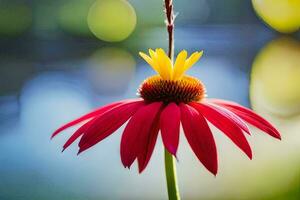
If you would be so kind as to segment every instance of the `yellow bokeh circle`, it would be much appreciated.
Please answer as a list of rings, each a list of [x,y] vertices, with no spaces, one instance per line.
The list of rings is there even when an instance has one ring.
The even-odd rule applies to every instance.
[[[104,41],[111,42],[117,42],[121,41],[125,39],[134,31],[136,24],[137,19],[135,10],[130,3],[124,0],[97,0],[91,7],[88,14],[88,19],[87,17],[89,27],[93,34],[98,38]]]
[[[300,26],[300,0],[252,0],[252,2],[254,9],[259,17],[274,29],[280,32],[285,33],[291,33],[296,31],[299,30]]]
[[[282,37],[271,42],[262,49],[256,57],[253,66],[251,75],[250,94],[251,97],[259,101],[261,105],[265,105],[263,107],[271,113],[285,117],[299,114],[300,110],[300,42],[292,38]]]

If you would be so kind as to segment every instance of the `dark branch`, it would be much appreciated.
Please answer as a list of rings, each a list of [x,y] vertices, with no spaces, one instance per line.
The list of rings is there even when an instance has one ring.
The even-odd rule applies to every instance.
[[[173,0],[163,0],[165,1],[165,5],[166,23],[168,35],[169,45],[169,49],[168,53],[169,57],[173,60],[174,54],[174,22],[173,5]]]

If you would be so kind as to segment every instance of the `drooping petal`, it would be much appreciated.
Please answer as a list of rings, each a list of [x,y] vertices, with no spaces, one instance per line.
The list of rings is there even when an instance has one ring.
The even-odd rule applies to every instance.
[[[160,126],[162,139],[165,147],[169,152],[175,156],[177,151],[179,141],[180,125],[180,108],[174,103],[170,103],[162,112],[160,118]]]
[[[282,139],[281,138],[279,131],[273,126],[265,119],[257,114],[251,110],[238,104],[234,102],[227,101],[215,99],[211,99],[210,102],[217,104],[223,107],[225,107],[233,112],[238,116],[247,122],[258,128],[263,131],[272,136],[278,139]]]
[[[222,115],[223,115],[229,119],[242,129],[244,131],[250,135],[251,135],[251,133],[248,126],[243,120],[230,110],[227,109],[218,105],[211,103],[208,102],[208,104],[212,106],[212,108],[216,110]]]
[[[103,113],[125,102],[125,101],[119,101],[121,102],[117,102],[106,105],[97,109],[96,110],[89,113],[64,125],[58,129],[52,134],[51,138],[55,137],[58,134],[62,131],[81,122],[87,120]],[[130,101],[131,100],[126,100],[126,101]]]
[[[65,144],[64,144],[63,148],[62,152],[63,151],[67,148],[78,138],[84,134],[84,133],[95,120],[96,119],[93,119],[89,121],[83,125],[69,138]]]
[[[142,145],[146,142],[144,142],[144,138],[148,136],[150,133],[151,128],[154,122],[154,120],[162,104],[163,103],[155,102],[144,106],[139,109],[131,118],[126,126],[122,135],[120,150],[121,158],[124,167],[130,167],[134,161],[138,156],[142,148],[148,148]]]
[[[184,69],[185,62],[187,57],[187,51],[184,50],[180,52],[177,57],[175,63],[173,71],[173,79],[175,80],[181,77],[183,73]]]
[[[141,174],[148,164],[152,155],[156,142],[159,130],[159,112],[158,112],[150,129],[148,134],[146,135],[144,135],[144,145],[142,145],[138,156],[137,159],[138,160],[139,174],[140,172]]]
[[[255,113],[249,114],[248,113],[233,109],[232,110],[235,114],[239,116],[244,120],[266,133],[273,137],[278,138],[276,139],[281,139],[281,135],[280,134],[269,122],[265,121],[264,120],[263,118],[256,114]]]
[[[218,166],[217,152],[215,142],[213,136],[209,127],[204,117],[197,110],[190,106],[185,104],[180,104],[181,115],[181,119],[184,132],[187,139],[192,149],[198,158],[203,164],[207,169],[215,175],[217,174]]]
[[[144,105],[144,102],[141,100],[137,101],[128,103],[124,103],[104,113],[95,119],[95,120],[91,126],[86,130],[79,143],[79,148],[80,146],[79,153],[80,153],[96,144],[114,132],[121,126],[140,108]]]
[[[252,159],[252,151],[250,146],[244,134],[243,133],[241,128],[233,121],[225,115],[219,110],[208,104],[198,103],[191,103],[191,105],[201,113],[205,116],[204,117],[220,130],[226,135],[243,151],[244,151],[247,156],[251,159]]]

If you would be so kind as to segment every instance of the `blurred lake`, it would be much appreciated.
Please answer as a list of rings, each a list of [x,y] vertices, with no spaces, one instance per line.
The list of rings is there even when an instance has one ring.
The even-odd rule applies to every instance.
[[[165,27],[155,26],[139,30],[122,43],[107,43],[84,37],[62,35],[49,37],[43,33],[37,37],[30,34],[19,37],[0,37],[0,200],[17,199],[23,200],[78,199],[92,200],[101,199],[167,199],[164,171],[162,143],[160,137],[147,169],[140,176],[135,165],[130,171],[122,167],[119,152],[120,138],[123,128],[82,155],[77,156],[77,145],[73,145],[61,154],[62,145],[75,129],[71,128],[53,140],[49,140],[52,132],[61,125],[95,108],[110,102],[135,97],[140,83],[155,72],[138,56],[138,51],[146,51],[150,48],[166,47],[167,43]],[[202,80],[207,87],[208,97],[232,100],[253,109],[274,124],[282,134],[282,141],[278,141],[253,128],[249,141],[253,148],[254,158],[251,162],[223,135],[213,127],[219,154],[219,173],[216,178],[207,172],[194,155],[182,135],[177,164],[181,194],[184,199],[241,200],[279,200],[283,199],[292,200],[300,199],[300,50],[299,35],[289,36],[280,36],[261,24],[188,24],[180,23],[175,30],[176,55],[181,49],[185,49],[190,53],[197,50],[204,50],[204,57],[187,73]]]

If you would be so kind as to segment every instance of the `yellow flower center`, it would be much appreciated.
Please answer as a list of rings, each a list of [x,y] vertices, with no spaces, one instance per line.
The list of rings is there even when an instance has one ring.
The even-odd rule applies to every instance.
[[[147,79],[142,83],[138,91],[140,96],[146,101],[149,102],[161,101],[165,103],[173,102],[178,103],[182,102],[186,103],[194,101],[200,101],[205,97],[206,93],[205,87],[201,81],[193,77],[184,75],[185,72],[194,64],[199,60],[203,53],[203,51],[194,53],[187,59],[187,52],[184,50],[179,53],[177,57],[174,66],[170,59],[162,49],[156,49],[156,52],[151,49],[149,51],[150,56],[140,52],[140,54],[145,60],[158,74]]]

